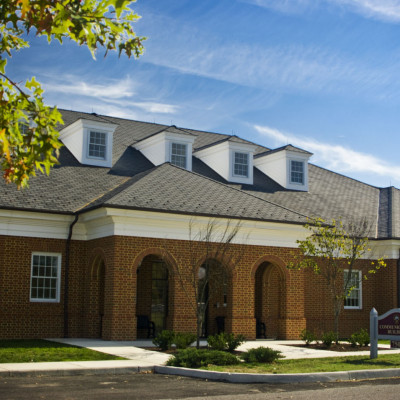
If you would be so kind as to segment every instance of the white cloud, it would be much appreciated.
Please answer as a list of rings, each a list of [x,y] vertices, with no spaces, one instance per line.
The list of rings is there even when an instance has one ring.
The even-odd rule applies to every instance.
[[[65,94],[71,94],[77,96],[82,96],[107,99],[118,99],[134,96],[133,83],[129,77],[127,77],[121,80],[112,80],[102,84],[96,84],[80,80],[75,76],[65,76],[62,82],[44,82],[43,85],[47,92],[55,92]]]
[[[345,53],[340,48],[320,45],[302,44],[296,41],[291,43],[280,43],[257,41],[253,42],[227,39],[222,35],[212,36],[207,32],[201,31],[194,25],[176,24],[170,18],[160,18],[158,25],[168,27],[174,46],[165,46],[163,41],[154,41],[150,43],[141,61],[175,70],[184,75],[202,77],[241,86],[285,93],[305,92],[309,93],[344,94],[360,95],[377,100],[400,97],[400,81],[399,77],[400,65],[399,53],[392,53],[390,62],[383,63],[380,57],[376,57],[374,53],[358,59],[356,54]],[[287,0],[283,4],[290,4]],[[281,1],[274,0],[277,4]],[[150,38],[153,32],[149,32]]]
[[[334,171],[352,176],[355,174],[366,174],[393,179],[400,184],[400,166],[390,165],[383,160],[369,154],[358,152],[340,145],[335,145],[327,143],[322,143],[311,138],[301,137],[266,126],[255,125],[254,127],[260,134],[269,138],[278,146],[289,144],[302,148],[313,153],[312,162]]]
[[[148,113],[163,114],[173,114],[177,113],[180,108],[180,106],[162,103],[154,102],[149,102],[145,101],[141,102],[135,102],[131,101],[119,100],[114,101],[113,99],[108,99],[107,102],[110,103],[117,104],[124,107],[133,107],[138,108]]]
[[[400,0],[326,0],[329,2],[335,4],[347,6],[352,10],[369,18],[374,18],[387,20],[396,22],[400,22]]]
[[[400,22],[400,0],[242,0],[242,1],[262,7],[272,9],[287,14],[303,12],[312,8],[320,7],[324,7],[327,3],[332,5],[341,7],[350,11],[363,15],[364,17],[385,20],[395,22]]]

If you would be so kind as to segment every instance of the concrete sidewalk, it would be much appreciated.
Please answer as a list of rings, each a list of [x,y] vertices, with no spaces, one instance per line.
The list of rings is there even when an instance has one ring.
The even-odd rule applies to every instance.
[[[153,345],[151,340],[125,341],[116,342],[91,339],[48,339],[57,342],[86,348],[126,358],[128,360],[102,361],[83,361],[35,363],[0,364],[0,376],[49,375],[56,376],[88,374],[115,374],[152,371],[159,373],[187,376],[206,379],[223,380],[234,382],[274,382],[278,383],[346,380],[351,379],[372,378],[400,376],[400,369],[367,370],[335,373],[295,374],[248,374],[224,373],[169,367],[164,366],[170,355],[149,350]],[[247,342],[240,346],[238,350],[245,350],[261,346],[269,347],[282,352],[286,359],[311,358],[317,358],[358,355],[369,355],[369,352],[338,352],[318,350],[302,347],[291,346],[304,343],[300,341],[255,340]],[[400,349],[379,350],[379,354],[400,354]],[[207,344],[204,340],[201,345]]]

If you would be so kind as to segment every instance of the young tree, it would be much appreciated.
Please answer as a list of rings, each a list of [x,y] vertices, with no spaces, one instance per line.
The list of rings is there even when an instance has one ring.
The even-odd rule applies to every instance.
[[[334,330],[337,342],[339,338],[339,318],[346,298],[349,297],[358,282],[354,282],[353,270],[360,270],[365,280],[368,274],[375,273],[382,267],[387,266],[383,258],[362,263],[358,262],[370,251],[368,237],[371,231],[371,224],[365,219],[355,222],[350,222],[345,225],[342,221],[333,220],[328,224],[322,219],[317,218],[304,226],[312,233],[307,239],[296,241],[303,256],[299,262],[291,263],[288,267],[294,269],[310,268],[324,279],[329,289],[333,305],[334,323]]]
[[[211,300],[224,296],[224,291],[227,287],[228,283],[228,274],[226,268],[230,265],[232,269],[231,274],[240,261],[241,255],[240,251],[234,249],[233,243],[239,232],[241,227],[241,222],[234,223],[230,221],[223,223],[215,219],[210,219],[207,223],[205,227],[201,227],[192,219],[189,224],[189,259],[188,263],[183,269],[175,268],[173,273],[177,278],[187,298],[188,302],[196,316],[196,322],[197,348],[199,348],[200,342],[206,318],[206,311],[209,306]],[[199,266],[200,259],[204,260],[203,264]]]
[[[0,117],[0,168],[7,183],[14,183],[19,187],[26,187],[30,177],[35,175],[37,171],[49,173],[50,168],[57,163],[58,150],[62,146],[58,139],[57,125],[62,123],[62,118],[56,108],[51,108],[45,105],[41,86],[33,77],[22,84],[15,82],[6,75],[7,59],[11,57],[13,51],[18,51],[29,46],[26,35],[33,31],[37,36],[46,36],[49,42],[55,39],[61,42],[65,39],[70,39],[78,44],[87,46],[94,58],[97,47],[103,47],[105,51],[116,50],[120,56],[123,52],[129,57],[137,57],[143,52],[142,37],[136,36],[131,24],[139,18],[128,6],[135,1],[115,0],[2,0],[0,4],[0,100],[1,104]]]

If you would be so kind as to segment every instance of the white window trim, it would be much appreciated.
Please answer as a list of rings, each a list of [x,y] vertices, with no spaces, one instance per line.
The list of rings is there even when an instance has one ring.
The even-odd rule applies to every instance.
[[[306,177],[305,172],[305,167],[306,169],[305,162],[305,161],[301,159],[295,159],[291,158],[290,160],[289,158],[289,181],[290,185],[297,185],[303,187],[305,186]],[[303,167],[303,182],[299,182],[295,181],[292,180],[292,164],[293,162],[297,162],[302,163]]]
[[[184,142],[176,141],[170,141],[169,152],[169,161],[171,164],[180,168],[188,169],[188,163],[189,165],[188,158],[188,147],[189,149],[188,143]],[[172,164],[172,150],[173,144],[186,146],[185,147],[185,167],[178,166],[174,164]]]
[[[359,288],[357,289],[353,289],[352,292],[355,290],[359,293],[358,299],[359,301],[359,305],[357,306],[346,306],[344,303],[344,309],[355,309],[359,310],[362,309],[362,274],[360,270],[354,269],[353,268],[352,273],[358,273]],[[349,272],[349,270],[344,270],[344,272]]]
[[[237,150],[233,151],[232,164],[232,175],[233,177],[246,178],[244,179],[249,178],[250,170],[250,153],[243,151],[235,151]],[[235,174],[235,162],[236,154],[246,154],[247,156],[247,175]],[[243,165],[245,164],[241,164],[239,165]]]
[[[108,151],[109,153],[108,142],[108,132],[96,129],[88,129],[87,134],[87,147],[86,158],[96,160],[107,161]],[[91,133],[100,133],[105,135],[105,143],[104,148],[105,146],[105,152],[104,157],[98,157],[89,155],[90,149],[90,139]]]
[[[30,287],[29,292],[30,302],[45,303],[59,303],[60,301],[61,276],[61,260],[62,256],[61,253],[39,252],[33,252],[31,258],[31,264],[30,283]],[[34,256],[53,256],[58,258],[57,272],[56,299],[45,299],[31,298],[32,290],[33,265],[33,260]]]

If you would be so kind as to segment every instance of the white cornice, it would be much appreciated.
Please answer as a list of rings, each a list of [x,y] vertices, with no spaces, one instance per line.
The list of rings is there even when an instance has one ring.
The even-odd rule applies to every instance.
[[[194,217],[186,215],[134,210],[126,210],[110,208],[100,208],[80,215],[78,221],[73,229],[72,240],[91,240],[115,235],[124,236],[182,240],[190,240],[189,227],[192,220],[192,239],[195,239],[196,232],[203,231],[210,219],[206,217]],[[13,236],[63,239],[67,239],[70,226],[74,219],[73,215],[67,215],[11,210],[0,210],[0,235]],[[298,248],[296,240],[305,238],[309,233],[302,225],[257,221],[242,220],[240,230],[235,242],[248,245],[270,246],[292,248]],[[394,239],[370,241],[371,252],[367,256],[374,259],[381,257],[388,259],[398,259],[400,250],[400,240]],[[228,219],[215,220],[224,228]],[[235,225],[236,221],[231,219],[231,224]]]

